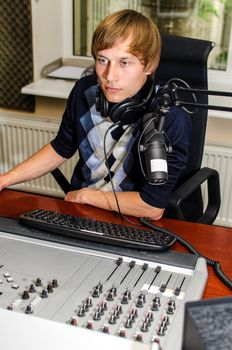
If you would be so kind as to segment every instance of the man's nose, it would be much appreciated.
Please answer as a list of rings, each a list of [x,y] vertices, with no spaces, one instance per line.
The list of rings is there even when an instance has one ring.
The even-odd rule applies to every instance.
[[[109,81],[113,81],[118,79],[118,66],[116,62],[110,62],[108,65],[106,70],[105,71],[105,78]]]

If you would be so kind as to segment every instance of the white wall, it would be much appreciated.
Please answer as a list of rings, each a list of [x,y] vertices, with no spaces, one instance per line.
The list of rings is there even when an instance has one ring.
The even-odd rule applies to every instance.
[[[41,71],[44,66],[58,59],[63,57],[64,46],[63,27],[63,0],[31,0],[32,14],[32,24],[34,68],[34,80],[38,80],[40,77]]]

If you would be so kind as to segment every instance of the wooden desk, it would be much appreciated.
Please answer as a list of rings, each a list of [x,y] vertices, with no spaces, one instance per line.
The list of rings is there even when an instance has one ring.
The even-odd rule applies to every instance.
[[[232,280],[232,261],[231,257],[232,237],[232,229],[217,226],[205,225],[167,219],[162,219],[154,223],[161,227],[166,228],[181,236],[189,242],[203,255],[214,260],[220,261],[222,269],[227,276]],[[16,218],[25,211],[32,210],[38,208],[56,211],[75,215],[92,217],[106,221],[110,221],[115,223],[126,224],[126,222],[115,214],[110,212],[84,205],[74,204],[60,199],[11,190],[5,190],[0,193],[0,216]],[[206,288],[204,293],[203,298],[212,298],[232,295],[230,289],[223,284],[214,273],[212,267],[208,267],[209,276]],[[180,251],[186,252],[186,249],[176,242],[173,249]],[[136,222],[136,218],[131,219]]]

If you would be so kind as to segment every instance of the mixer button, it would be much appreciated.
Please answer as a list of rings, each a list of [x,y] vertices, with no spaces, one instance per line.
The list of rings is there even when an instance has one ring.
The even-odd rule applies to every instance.
[[[105,333],[109,333],[109,326],[108,325],[104,325],[102,331]]]
[[[77,318],[76,317],[72,317],[70,321],[70,324],[76,326],[77,326]]]
[[[141,333],[137,333],[135,337],[135,340],[138,341],[142,342],[143,341],[143,337]]]
[[[119,336],[125,338],[126,336],[126,331],[124,329],[120,329],[119,332]]]
[[[86,325],[86,328],[89,329],[93,329],[93,325],[92,321],[88,321]]]

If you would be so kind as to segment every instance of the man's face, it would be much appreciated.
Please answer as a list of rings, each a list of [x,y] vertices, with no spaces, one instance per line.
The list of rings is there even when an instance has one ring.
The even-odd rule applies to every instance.
[[[145,83],[147,76],[151,72],[146,72],[144,67],[136,56],[128,52],[130,41],[129,39],[125,41],[117,43],[115,47],[98,51],[96,57],[96,61],[95,68],[100,86],[107,100],[113,103],[117,103],[135,95]]]

